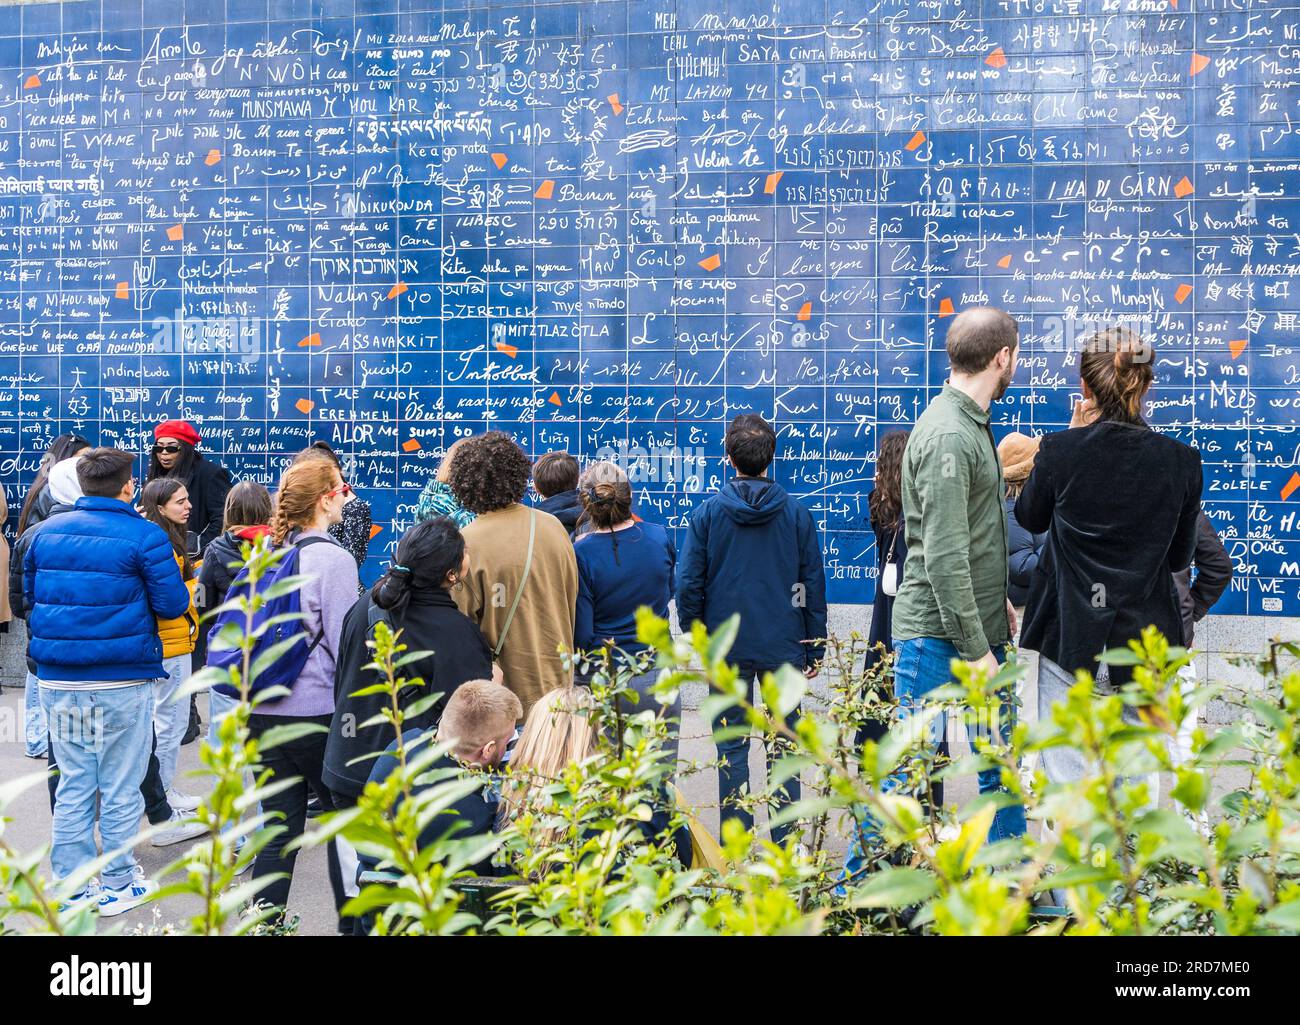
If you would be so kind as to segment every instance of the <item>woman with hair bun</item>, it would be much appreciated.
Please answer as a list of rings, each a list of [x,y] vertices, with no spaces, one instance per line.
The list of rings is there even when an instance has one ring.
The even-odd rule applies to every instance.
[[[1128,329],[1117,327],[1097,333],[1086,345],[1080,359],[1082,399],[1076,403],[1070,429],[1045,436],[1014,509],[1015,518],[1028,532],[1049,534],[1031,581],[1020,646],[1040,653],[1039,715],[1050,718],[1051,703],[1064,699],[1078,669],[1092,671],[1100,686],[1117,689],[1131,679],[1130,666],[1098,667],[1097,658],[1105,650],[1124,647],[1152,623],[1175,645],[1182,641],[1182,618],[1172,575],[1190,566],[1195,549],[1202,488],[1201,458],[1197,450],[1151,430],[1142,416],[1142,403],[1153,381],[1153,348]],[[1057,746],[1042,752],[1043,768],[1053,782],[1082,778],[1087,768],[1075,750]],[[1125,715],[1137,722],[1135,709],[1126,705]]]
[[[400,669],[405,678],[423,680],[423,687],[407,686],[399,698],[403,706],[438,693],[442,697],[432,706],[405,720],[404,729],[425,729],[435,726],[451,693],[465,681],[493,677],[491,653],[479,627],[459,610],[453,596],[470,570],[470,555],[463,536],[452,519],[437,517],[412,526],[399,540],[392,564],[366,595],[356,601],[344,621],[334,682],[335,712],[327,743],[322,778],[342,806],[354,805],[373,769],[373,760],[393,738],[389,724],[362,725],[390,705],[388,694],[379,693],[354,696],[355,692],[383,681],[375,671],[363,668],[373,661],[373,652],[366,646],[380,618],[401,634],[400,641],[411,652],[426,652],[424,657]]]
[[[583,507],[574,547],[578,568],[578,595],[576,605],[575,649],[594,653],[605,647],[617,650],[616,658],[641,669],[636,660],[646,646],[637,640],[636,610],[647,605],[661,618],[667,618],[669,601],[675,587],[675,549],[665,527],[636,519],[631,512],[632,494],[627,474],[613,462],[601,461],[590,465],[579,479],[578,494]],[[658,709],[651,692],[658,673],[652,670],[635,674],[629,683],[640,696],[636,710]],[[677,751],[677,731],[673,727],[670,749],[675,762]],[[674,719],[680,717],[680,697],[667,713]]]

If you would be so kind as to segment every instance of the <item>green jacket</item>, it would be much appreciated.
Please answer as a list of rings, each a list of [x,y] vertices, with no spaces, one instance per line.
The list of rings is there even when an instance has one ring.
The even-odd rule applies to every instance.
[[[893,611],[892,632],[895,639],[934,637],[951,641],[963,659],[974,660],[1011,639],[1007,612],[1008,548],[1007,525],[1003,502],[1005,485],[989,423],[989,414],[962,392],[947,384],[928,406],[907,441],[902,468],[902,495],[907,556]]]

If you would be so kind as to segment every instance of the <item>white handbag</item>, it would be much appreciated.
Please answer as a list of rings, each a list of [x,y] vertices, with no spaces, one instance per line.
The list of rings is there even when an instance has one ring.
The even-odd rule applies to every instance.
[[[898,564],[894,560],[894,555],[898,533],[902,526],[901,521],[896,527],[891,539],[891,544],[881,578],[881,589],[885,595],[893,597],[897,595],[899,580]]]

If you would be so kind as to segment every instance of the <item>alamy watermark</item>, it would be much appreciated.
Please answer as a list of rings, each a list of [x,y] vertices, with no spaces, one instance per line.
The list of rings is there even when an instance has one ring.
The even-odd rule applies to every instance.
[[[596,459],[614,463],[623,470],[631,484],[680,485],[681,490],[687,493],[701,493],[704,489],[704,471],[709,450],[702,447],[665,446],[648,448],[623,442],[615,446],[605,445],[594,454]]]
[[[216,354],[235,357],[245,362],[255,360],[263,351],[263,335],[262,322],[259,318],[230,316],[200,317],[189,315],[181,308],[177,308],[171,317],[155,317],[151,323],[153,331],[147,351],[151,353],[175,355],[203,355]]]
[[[1154,354],[1153,340],[1156,334],[1155,317],[1141,316],[1127,318],[1122,322],[1081,319],[1063,316],[1046,316],[1041,319],[1038,335],[1038,349],[1051,352],[1117,351],[1121,342],[1127,338],[1140,340],[1140,346],[1134,349],[1133,362],[1150,362]]]

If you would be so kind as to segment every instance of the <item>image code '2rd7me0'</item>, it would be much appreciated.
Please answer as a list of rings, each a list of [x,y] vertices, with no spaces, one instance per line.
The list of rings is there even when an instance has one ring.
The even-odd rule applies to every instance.
[[[200,428],[202,447],[239,476],[274,482],[288,454],[319,438],[338,448],[377,525],[367,577],[388,557],[446,444],[492,426],[514,434],[533,456],[552,449],[633,459],[639,514],[679,530],[691,508],[723,480],[723,426],[740,411],[763,413],[780,431],[775,477],[812,510],[823,534],[831,602],[864,603],[874,595],[875,556],[867,506],[879,438],[913,423],[948,373],[943,341],[950,318],[972,304],[1003,306],[1021,322],[1021,371],[993,415],[994,434],[1062,430],[1078,390],[1078,350],[1098,327],[1127,323],[1157,347],[1150,422],[1201,450],[1206,504],[1238,571],[1216,611],[1300,615],[1300,203],[1300,3],[1253,0],[622,0],[573,3],[395,0],[76,0],[0,10],[0,397],[0,462],[13,510],[51,439],[63,430],[142,452],[158,419],[184,416]]]

